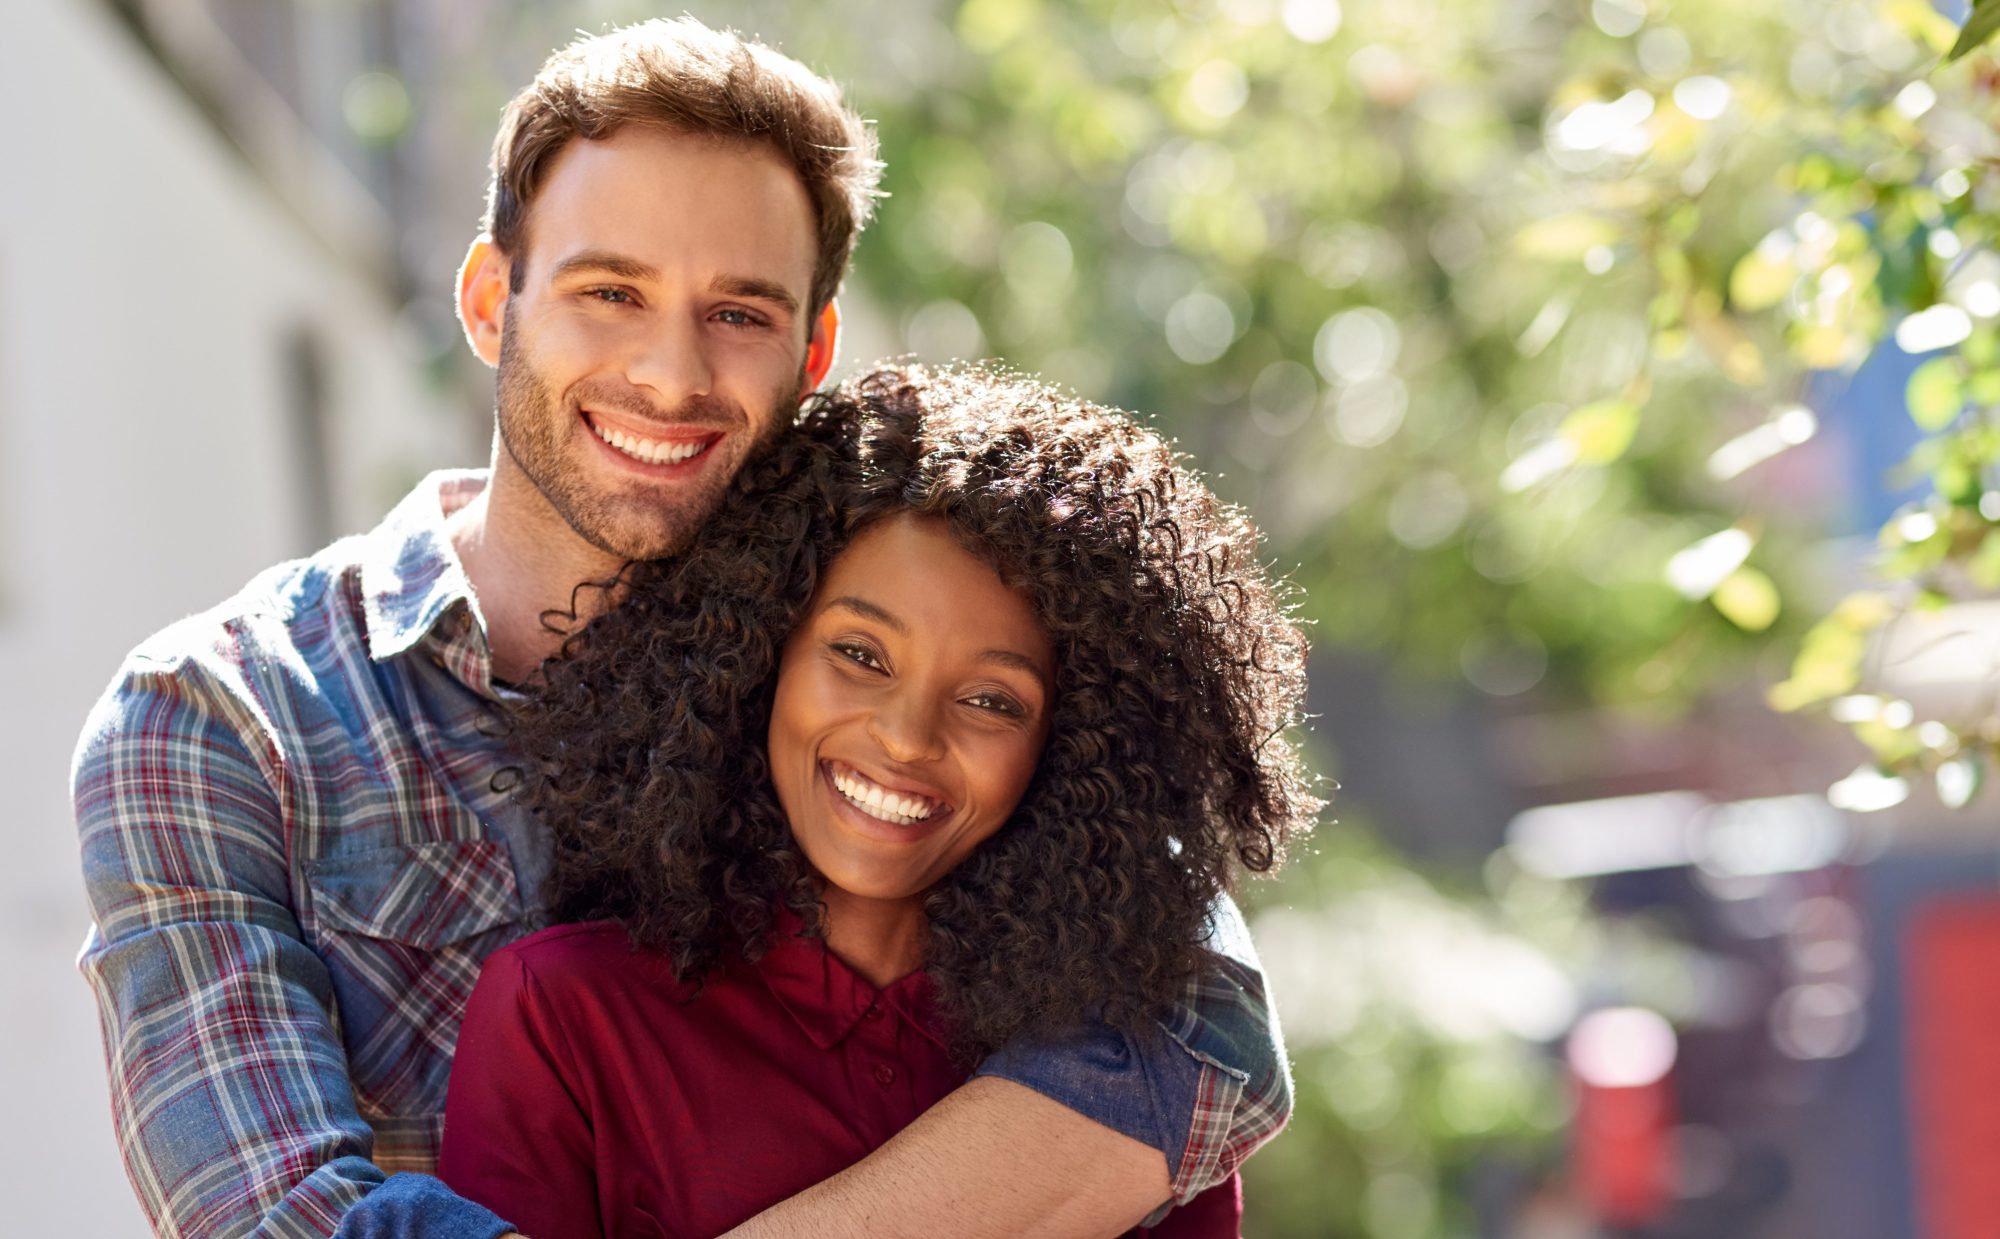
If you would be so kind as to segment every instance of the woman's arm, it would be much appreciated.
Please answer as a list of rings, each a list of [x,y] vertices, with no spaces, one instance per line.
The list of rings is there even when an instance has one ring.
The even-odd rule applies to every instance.
[[[504,949],[489,958],[471,996],[453,1062],[438,1174],[454,1191],[489,1208],[533,1239],[603,1239],[593,1141],[588,1113],[570,1086],[578,1077],[565,1039],[547,1007],[538,1000],[532,975],[516,952]]]

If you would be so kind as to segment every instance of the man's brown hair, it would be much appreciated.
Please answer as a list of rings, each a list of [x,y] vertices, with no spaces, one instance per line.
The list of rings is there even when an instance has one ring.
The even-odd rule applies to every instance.
[[[671,21],[657,19],[580,39],[551,55],[533,82],[507,105],[493,149],[484,231],[512,261],[511,288],[518,292],[525,275],[526,227],[531,203],[555,158],[572,138],[602,139],[628,124],[649,125],[679,133],[766,144],[795,168],[814,206],[818,228],[817,258],[810,298],[814,314],[833,298],[873,204],[882,167],[873,130],[843,102],[838,87],[780,52],[685,17]]]

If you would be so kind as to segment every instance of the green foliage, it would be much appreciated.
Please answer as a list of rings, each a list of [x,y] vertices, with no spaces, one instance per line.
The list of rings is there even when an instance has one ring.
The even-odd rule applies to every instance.
[[[1947,61],[1955,61],[1989,41],[2000,28],[2000,4],[1992,0],[1973,0],[1972,11],[1946,57]]]
[[[1751,565],[1712,601],[1669,588],[1664,565],[1704,530],[1730,523],[1753,494],[1753,480],[1719,482],[1702,469],[1713,449],[1798,396],[1799,371],[1784,368],[1787,325],[1744,319],[1732,298],[1782,300],[1799,280],[1843,263],[1827,320],[1800,331],[1802,347],[1845,360],[1882,315],[1862,271],[1874,250],[1858,224],[1784,248],[1757,244],[1796,204],[1795,189],[1770,174],[1806,144],[1763,118],[1788,104],[1782,84],[1798,35],[1782,16],[1752,6],[1694,5],[1648,27],[1653,40],[1610,37],[1580,9],[1442,2],[1419,5],[980,0],[960,7],[932,89],[871,100],[864,76],[852,88],[881,121],[891,194],[859,268],[870,297],[893,308],[913,351],[992,352],[1154,417],[1257,513],[1282,561],[1296,563],[1321,640],[1387,654],[1421,673],[1456,677],[1497,639],[1546,657],[1545,692],[1607,700],[1684,699],[1743,672],[1766,632],[1787,633],[1794,550],[1813,528],[1811,511],[1767,519]],[[1690,108],[1672,102],[1677,86],[1699,77]]]
[[[1256,512],[1282,562],[1295,563],[1320,641],[1387,655],[1409,669],[1513,693],[1535,681],[1477,674],[1494,643],[1529,651],[1552,698],[1673,705],[1745,677],[1761,649],[1798,640],[1822,606],[1798,568],[1834,513],[1792,493],[1770,460],[1812,438],[1815,421],[1791,415],[1814,371],[1851,369],[1889,340],[1935,354],[1910,379],[1907,412],[1927,438],[1904,469],[1931,484],[1930,535],[1885,537],[1881,566],[1894,609],[1962,598],[2000,578],[1989,476],[2000,442],[2000,266],[1991,161],[1992,62],[1981,55],[1923,78],[1958,33],[1923,0],[1756,7],[1695,0],[1664,6],[1193,0],[1167,5],[1124,0],[972,0],[955,8],[927,89],[858,96],[880,119],[892,193],[859,271],[915,352],[995,353],[1152,416]],[[1797,672],[1772,698],[1793,707],[1825,702],[1861,683],[1869,639],[1834,613],[1803,645]],[[1696,552],[1716,528],[1751,530],[1745,551],[1710,575]]]

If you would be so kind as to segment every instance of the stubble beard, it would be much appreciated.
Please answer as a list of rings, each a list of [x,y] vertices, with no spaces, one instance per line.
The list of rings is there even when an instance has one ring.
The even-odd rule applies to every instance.
[[[557,396],[521,347],[511,315],[503,324],[496,397],[499,434],[504,451],[562,520],[591,547],[624,561],[654,559],[680,552],[715,511],[736,471],[760,453],[794,417],[796,387],[774,393],[762,419],[753,419],[735,402],[717,398],[697,398],[664,416],[633,392],[600,389],[591,393],[593,402],[680,423],[725,430],[728,437],[707,450],[716,452],[735,440],[743,444],[733,462],[707,468],[697,484],[683,486],[672,500],[641,486],[620,494],[593,480],[581,455],[596,450],[577,431],[578,412]]]

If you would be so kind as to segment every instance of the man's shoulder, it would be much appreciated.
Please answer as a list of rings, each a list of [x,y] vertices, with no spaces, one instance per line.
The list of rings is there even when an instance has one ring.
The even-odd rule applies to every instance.
[[[359,596],[359,560],[365,536],[341,539],[311,556],[272,565],[216,605],[170,623],[140,642],[126,656],[95,705],[80,740],[79,757],[95,744],[179,727],[160,712],[191,709],[242,732],[267,731],[267,708],[276,695],[295,700],[316,697],[328,653],[339,645],[365,643]]]
[[[172,622],[140,642],[129,653],[112,684],[110,693],[161,677],[199,679],[246,687],[253,682],[309,676],[322,651],[337,643],[362,644],[365,640],[359,581],[359,562],[364,536],[341,539],[311,556],[272,565],[219,603]]]
[[[285,561],[259,572],[238,590],[212,606],[172,622],[137,644],[129,660],[155,666],[218,658],[231,662],[259,661],[282,649],[306,646],[343,623],[359,623],[359,563],[366,536],[356,535],[337,541],[311,556]]]

